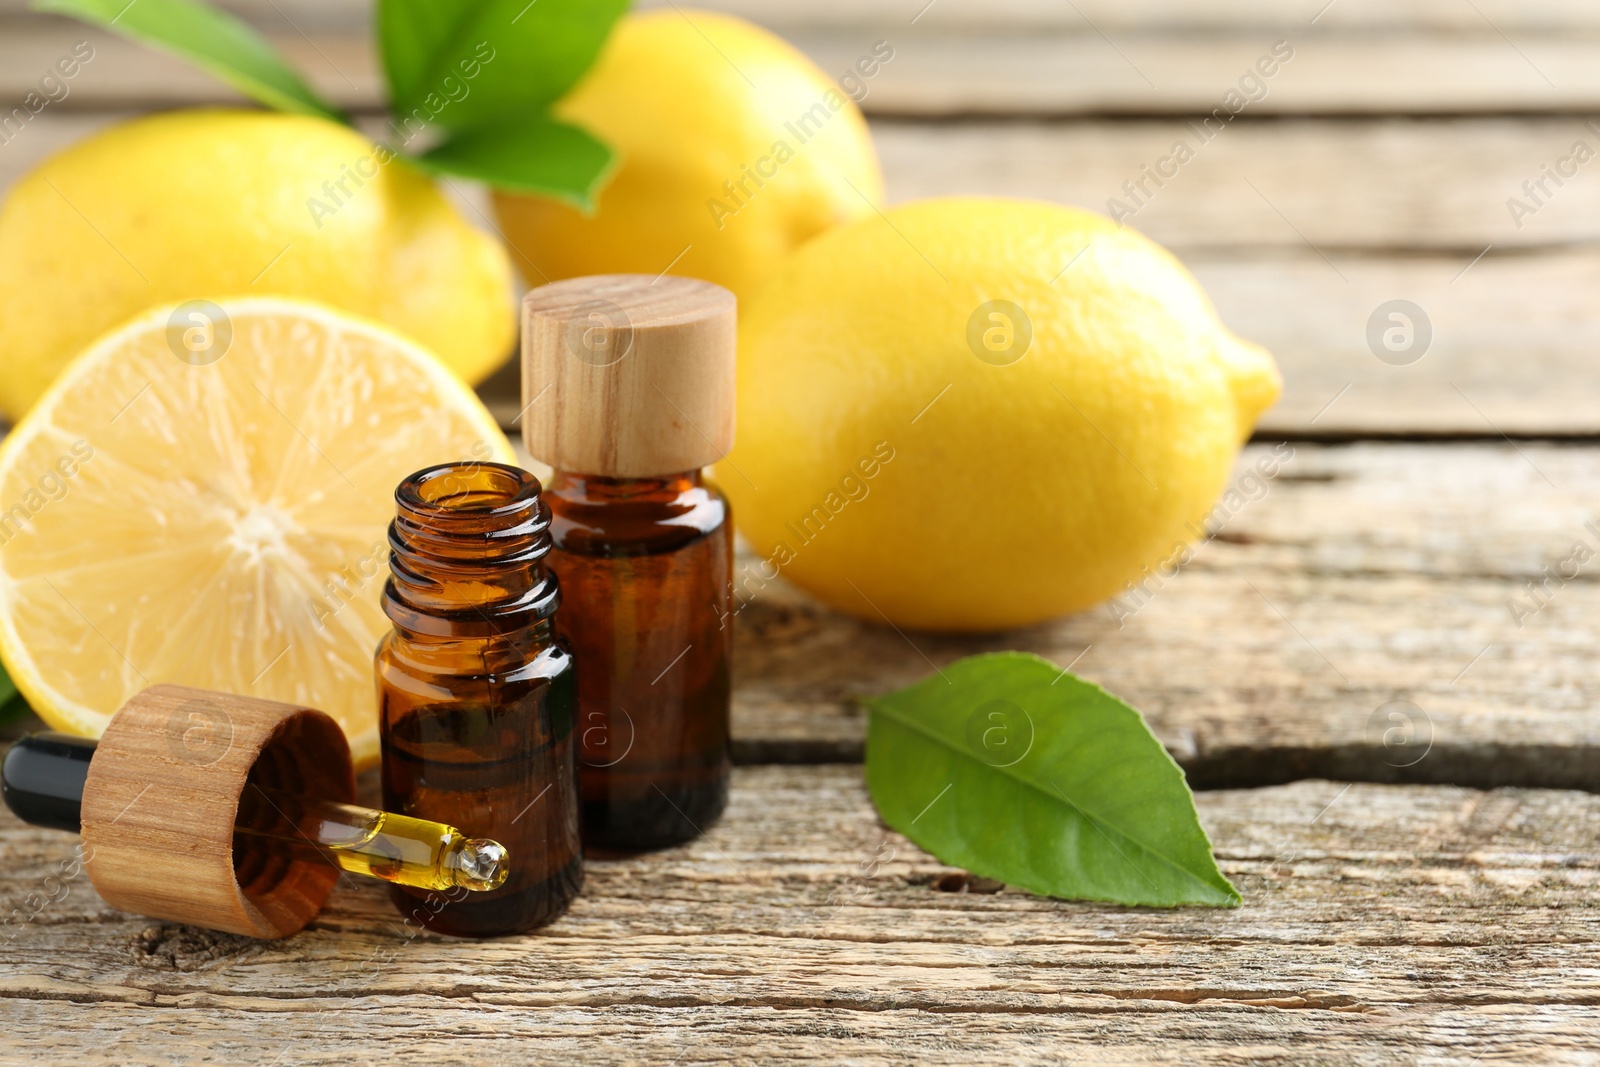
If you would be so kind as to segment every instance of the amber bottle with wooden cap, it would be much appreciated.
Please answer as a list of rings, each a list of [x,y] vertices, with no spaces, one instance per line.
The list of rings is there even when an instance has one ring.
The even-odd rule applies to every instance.
[[[313,709],[172,685],[157,685],[134,696],[113,716],[100,741],[47,732],[22,738],[8,749],[0,773],[6,806],[27,823],[82,833],[80,863],[107,904],[130,912],[264,939],[294,934],[316,915],[342,870],[457,896],[492,890],[504,880],[509,856],[495,841],[468,838],[453,827],[353,805],[354,786],[348,747],[336,721]]]
[[[721,458],[732,446],[734,409],[735,298],[722,287],[686,278],[614,275],[560,281],[531,291],[523,302],[524,437],[529,454],[555,468],[545,493],[553,514],[550,566],[560,577],[566,604],[556,624],[577,660],[579,769],[585,842],[620,848],[654,848],[694,837],[719,816],[726,804],[729,769],[732,532],[728,505],[719,491],[702,480],[701,468]]]
[[[389,530],[391,577],[386,584],[382,606],[395,627],[376,653],[385,805],[398,813],[462,825],[502,843],[514,858],[509,877],[499,889],[450,899],[398,885],[392,891],[396,904],[425,927],[455,935],[488,936],[526,931],[560,916],[581,886],[582,872],[573,748],[574,662],[551,628],[561,595],[544,562],[550,547],[550,514],[533,474],[498,463],[462,463],[429,467],[405,479],[396,490],[397,515]]]

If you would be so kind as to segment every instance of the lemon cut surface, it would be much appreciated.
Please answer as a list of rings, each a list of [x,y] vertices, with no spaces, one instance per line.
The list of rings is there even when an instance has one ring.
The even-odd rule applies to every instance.
[[[211,308],[157,308],[104,337],[75,360],[0,448],[0,655],[32,707],[55,728],[96,737],[125,699],[150,684],[171,682],[319,707],[345,728],[358,763],[374,762],[378,752],[372,654],[388,623],[378,604],[387,569],[386,529],[395,485],[408,473],[436,462],[515,459],[506,439],[477,398],[428,351],[384,327],[302,300],[220,300]]]

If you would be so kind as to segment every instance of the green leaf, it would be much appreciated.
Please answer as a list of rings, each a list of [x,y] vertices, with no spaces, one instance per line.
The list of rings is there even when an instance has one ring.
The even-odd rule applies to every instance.
[[[29,707],[6,672],[4,665],[0,663],[0,724],[29,712]]]
[[[419,157],[409,157],[418,166],[431,173],[455,175],[481,181],[498,188],[560,198],[587,212],[593,209],[596,195],[610,174],[616,161],[608,148],[584,130],[541,116],[530,116],[513,125],[458,134]]]
[[[1134,708],[1038,656],[1008,652],[967,658],[914,685],[870,702],[866,774],[871,795],[885,823],[946,863],[1046,895],[1136,905],[1237,905],[1242,898],[1216,865],[1182,773]]]
[[[214,75],[245,94],[278,110],[344,121],[344,115],[318,97],[265,39],[238,18],[193,0],[34,0],[33,9],[67,15],[108,28],[128,38],[174,53]]]
[[[517,123],[541,114],[587,70],[628,0],[380,0],[376,13],[378,37],[397,121],[420,120],[451,130],[481,129],[493,125]]]

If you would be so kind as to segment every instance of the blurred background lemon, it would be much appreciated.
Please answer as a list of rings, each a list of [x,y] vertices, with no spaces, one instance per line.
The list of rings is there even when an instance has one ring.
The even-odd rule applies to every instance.
[[[982,198],[950,198],[909,204],[824,235],[800,250],[741,313],[736,449],[717,471],[740,529],[788,578],[836,608],[875,621],[932,630],[990,630],[1027,625],[1097,604],[1195,537],[1255,420],[1278,396],[1281,381],[1270,355],[1224,330],[1196,281],[1169,253],[1142,236],[1089,212],[1042,203]]]
[[[784,40],[739,18],[699,10],[675,8],[627,16],[618,23],[594,66],[555,109],[556,116],[584,126],[619,153],[620,166],[600,196],[597,212],[590,216],[557,201],[499,192],[493,197],[501,226],[530,285],[586,274],[664,271],[711,280],[748,299],[797,246],[835,225],[871,214],[883,197],[882,178],[864,118],[837,82]],[[892,52],[867,47],[862,56],[871,70]],[[865,76],[853,69],[855,84],[869,86]]]
[[[510,355],[514,333],[510,265],[498,241],[468,225],[429,180],[349,128],[317,118],[258,111],[195,108],[120,122],[47,159],[13,186],[0,212],[0,411],[15,421],[35,402],[71,357],[102,333],[149,306],[197,298],[249,293],[311,297],[388,324],[421,341],[468,383],[480,380]]]

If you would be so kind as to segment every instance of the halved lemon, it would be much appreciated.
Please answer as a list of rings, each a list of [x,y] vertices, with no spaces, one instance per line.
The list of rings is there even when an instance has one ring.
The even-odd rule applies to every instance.
[[[98,341],[72,363],[0,447],[0,656],[33,708],[54,728],[96,737],[126,698],[149,685],[171,682],[317,707],[341,721],[359,765],[378,756],[373,652],[389,625],[378,604],[387,568],[386,525],[393,515],[393,489],[406,474],[435,463],[462,460],[515,462],[513,451],[481,402],[428,351],[382,326],[302,300],[255,298],[196,302],[152,310]]]

